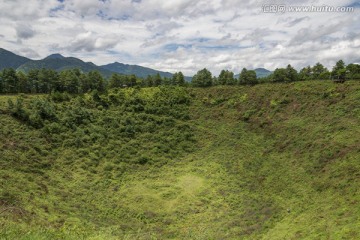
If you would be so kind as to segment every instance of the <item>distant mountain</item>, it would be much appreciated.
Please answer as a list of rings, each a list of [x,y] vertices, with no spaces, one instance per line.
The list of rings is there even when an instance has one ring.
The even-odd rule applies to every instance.
[[[105,77],[110,77],[114,73],[129,75],[133,74],[139,77],[145,78],[149,75],[155,75],[159,73],[161,77],[166,77],[171,78],[173,74],[169,72],[165,72],[137,65],[130,65],[117,62],[101,66],[98,66],[93,63],[89,62],[85,62],[80,59],[72,57],[65,57],[58,53],[52,54],[45,58],[41,60],[33,60],[23,57],[17,55],[11,52],[4,49],[0,48],[0,70],[7,68],[13,68],[19,71],[27,72],[33,69],[39,69],[43,68],[52,69],[58,71],[77,68],[84,72],[88,72],[93,70],[97,70]],[[191,77],[186,77],[185,76],[186,80],[191,80]]]
[[[31,60],[29,59],[15,54],[11,52],[4,49],[0,48],[0,70],[4,69],[5,68],[12,68],[16,69],[17,68],[23,64]]]
[[[256,74],[256,77],[260,78],[269,76],[272,72],[264,68],[255,68],[254,70]],[[233,77],[238,78],[239,78],[240,74],[241,73],[237,74]]]
[[[264,68],[256,68],[255,71],[258,78],[265,77],[269,76],[272,72]]]
[[[256,74],[257,78],[260,78],[269,76],[272,72],[264,68],[257,68],[253,70],[257,73]],[[241,74],[237,74],[233,77],[238,78],[239,78],[239,75]]]
[[[100,67],[107,70],[121,74],[128,75],[134,74],[138,77],[146,78],[149,75],[156,75],[158,72],[162,78],[163,77],[171,78],[173,74],[169,72],[165,72],[159,71],[149,68],[136,65],[130,65],[117,62],[101,66]]]
[[[28,61],[17,68],[18,71],[28,72],[32,69],[39,69],[43,68],[52,69],[58,71],[77,68],[84,72],[89,72],[93,70],[98,70],[103,76],[107,77],[112,76],[113,72],[99,67],[92,63],[85,62],[79,59],[72,57],[64,57],[59,54],[53,54],[41,60],[32,60]]]
[[[46,59],[64,59],[65,57],[58,53],[54,54],[52,54],[45,58]]]

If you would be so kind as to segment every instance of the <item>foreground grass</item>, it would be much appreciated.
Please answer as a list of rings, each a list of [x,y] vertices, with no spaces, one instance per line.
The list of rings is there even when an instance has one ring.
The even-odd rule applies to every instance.
[[[179,139],[185,145],[194,145],[172,153],[154,152],[147,156],[148,163],[130,160],[139,156],[125,148],[113,155],[101,153],[118,148],[108,142],[82,147],[91,153],[97,151],[98,157],[88,156],[89,160],[84,160],[76,149],[68,145],[54,145],[48,142],[41,131],[16,120],[6,113],[7,96],[1,97],[1,108],[2,143],[1,174],[0,238],[7,239],[358,239],[360,235],[359,183],[360,135],[360,85],[356,82],[348,82],[342,85],[337,85],[330,82],[302,82],[293,84],[261,85],[250,87],[216,87],[208,89],[189,89],[192,101],[186,108],[190,115],[190,120],[176,119],[177,124],[188,124],[193,134],[191,141]],[[151,150],[162,139],[162,135],[150,139],[146,133],[128,141],[143,142]],[[103,115],[104,110],[90,108],[94,115]],[[169,128],[160,124],[159,131],[169,132],[175,125]],[[142,144],[134,144],[135,152],[142,151]],[[92,162],[92,157],[100,160],[96,166]],[[116,154],[120,154],[122,160],[117,162]],[[116,115],[118,107],[114,107],[112,115]]]

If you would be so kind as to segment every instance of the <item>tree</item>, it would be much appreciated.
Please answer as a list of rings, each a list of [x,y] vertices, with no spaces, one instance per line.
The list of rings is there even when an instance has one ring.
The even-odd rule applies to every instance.
[[[179,74],[178,75],[176,79],[176,84],[180,86],[184,86],[186,82],[185,81],[185,77],[181,71],[177,73]]]
[[[239,84],[246,85],[253,85],[257,83],[258,82],[257,79],[256,72],[253,70],[248,70],[245,68],[243,68],[239,76]]]
[[[212,85],[215,86],[219,85],[218,77],[214,76],[213,75],[212,81]]]
[[[287,81],[297,81],[298,79],[298,74],[296,70],[289,64],[288,65],[286,69]]]
[[[55,70],[42,68],[38,73],[38,92],[41,93],[50,93],[52,89],[54,89],[58,81],[58,74]]]
[[[12,68],[4,68],[1,75],[3,88],[3,92],[8,93],[17,93],[18,91],[18,79],[16,73],[16,71]]]
[[[301,81],[303,81],[312,79],[313,75],[312,72],[312,68],[309,66],[302,68],[299,73],[298,78]]]
[[[172,77],[171,81],[171,85],[173,85],[184,86],[185,84],[185,80],[184,76],[182,72],[176,72]]]
[[[192,81],[192,85],[196,87],[210,87],[212,84],[212,75],[210,71],[205,68],[201,70],[200,70],[193,76]]]
[[[99,71],[95,70],[88,72],[88,77],[90,82],[92,86],[91,89],[94,90],[96,89],[97,90],[100,92],[106,91],[105,90],[105,83],[103,78]]]
[[[172,85],[172,78],[169,78],[166,77],[162,78],[162,85],[163,85],[167,86]]]
[[[127,77],[127,85],[131,87],[132,87],[136,86],[137,82],[137,79],[135,75],[133,74]]]
[[[154,81],[153,80],[154,86],[160,86],[162,83],[162,79],[159,73],[157,73],[154,77],[153,79]]]
[[[327,68],[324,72],[319,75],[318,79],[323,80],[331,79],[330,78],[331,74],[330,73]]]
[[[121,88],[123,84],[121,76],[118,74],[117,73],[113,74],[110,78],[109,83],[109,88]]]
[[[228,70],[222,70],[219,75],[218,80],[218,81],[220,85],[235,85],[236,83],[236,81],[234,77],[234,73]]]
[[[145,84],[145,87],[152,87],[153,85],[153,80],[151,75],[149,75],[145,78],[144,82],[145,82],[144,86]]]
[[[79,77],[79,90],[80,88],[79,92],[84,93],[86,93],[91,91],[91,87],[92,87],[90,79],[89,79],[87,74],[81,73]]]
[[[22,72],[20,71],[15,74],[17,74],[18,82],[18,92],[23,93],[28,93],[28,80],[27,76]]]
[[[351,79],[355,79],[359,80],[360,78],[360,65],[358,64],[354,64],[353,63],[349,64],[346,68],[347,76],[347,78]]]
[[[345,79],[346,71],[345,64],[343,60],[339,60],[333,68],[332,71],[332,78],[337,79]]]
[[[255,70],[248,70],[247,73],[247,81],[248,81],[250,85],[256,84],[258,83],[257,76]]]
[[[325,68],[322,64],[318,62],[317,64],[316,62],[316,65],[312,67],[312,72],[313,76],[312,79],[319,79],[323,80],[328,78],[327,75],[328,77],[328,72],[327,68]]]
[[[31,93],[38,93],[38,89],[39,89],[38,85],[39,85],[38,79],[38,75],[39,71],[38,69],[32,69],[28,72],[27,76],[28,80],[28,92]]]
[[[245,68],[243,68],[239,76],[239,84],[243,84],[243,85],[247,83],[247,69]]]
[[[175,72],[172,77],[170,81],[170,85],[176,85],[176,79],[178,74],[179,73]]]
[[[287,74],[287,70],[283,68],[276,68],[273,74],[272,75],[272,82],[284,82],[289,81],[288,78]]]
[[[63,90],[68,92],[71,93],[79,93],[80,88],[79,79],[75,71],[69,70],[65,70],[60,73],[60,80],[63,86]]]

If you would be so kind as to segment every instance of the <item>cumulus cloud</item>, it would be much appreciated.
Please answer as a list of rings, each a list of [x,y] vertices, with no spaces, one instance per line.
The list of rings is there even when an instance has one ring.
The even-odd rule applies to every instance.
[[[35,34],[35,32],[29,24],[19,23],[16,26],[16,34],[19,39],[27,39],[32,38]]]
[[[77,35],[70,43],[66,48],[70,51],[74,52],[81,51],[85,51],[90,52],[96,50],[103,50],[110,49],[114,47],[115,47],[118,42],[116,36],[108,35],[101,37],[94,33],[89,31],[89,32],[82,33]]]
[[[271,32],[270,29],[266,28],[257,28],[244,36],[242,40],[250,40],[252,42],[257,44],[262,42],[264,41],[264,37],[268,36]]]
[[[14,20],[14,21],[35,20],[41,17],[47,16],[50,10],[60,5],[60,3],[56,0],[29,0],[25,1],[19,0],[1,0],[0,3],[1,4],[0,11],[0,18],[4,18]]]
[[[197,1],[185,0],[125,0],[121,1],[99,0],[29,0],[25,2],[18,0],[0,0],[0,25],[3,37],[0,36],[1,46],[10,50],[23,49],[21,54],[35,58],[44,57],[57,51],[67,56],[73,56],[100,64],[117,61],[132,64],[139,64],[165,71],[182,71],[188,75],[192,75],[199,69],[207,67],[215,74],[226,68],[238,73],[244,67],[249,68],[264,67],[272,70],[290,63],[298,69],[307,65],[312,65],[319,61],[329,67],[342,57],[346,62],[359,61],[360,49],[359,36],[360,32],[358,8],[354,13],[294,13],[274,14],[262,12],[262,5],[268,2],[253,0],[201,0]],[[353,4],[355,0],[335,0],[330,3],[324,0],[296,0],[292,1],[275,0],[270,3],[293,5],[321,5],[346,6]]]
[[[347,21],[339,21],[341,22],[331,24],[323,25],[321,25],[315,28],[301,28],[293,38],[292,37],[291,43],[294,44],[302,43],[306,41],[321,40],[321,38],[325,38],[331,35],[332,34],[342,30],[349,22]]]

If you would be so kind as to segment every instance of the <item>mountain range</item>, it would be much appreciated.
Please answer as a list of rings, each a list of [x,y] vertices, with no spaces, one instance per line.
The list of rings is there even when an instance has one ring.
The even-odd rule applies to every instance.
[[[0,70],[7,68],[13,68],[19,71],[27,72],[32,69],[38,69],[45,68],[52,69],[58,71],[77,68],[84,72],[88,72],[93,70],[97,70],[105,77],[109,77],[115,73],[127,75],[133,74],[137,76],[143,78],[149,75],[154,75],[159,73],[161,77],[172,77],[172,73],[160,71],[149,68],[136,65],[130,65],[117,62],[101,66],[98,66],[91,62],[85,62],[80,59],[72,57],[65,57],[58,53],[50,55],[44,59],[38,60],[34,60],[24,57],[18,55],[14,53],[4,49],[0,48]]]
[[[132,65],[116,62],[104,65],[98,66],[91,62],[85,62],[80,59],[72,57],[65,57],[58,53],[50,55],[44,59],[38,60],[33,60],[16,54],[10,51],[0,48],[0,70],[7,68],[13,68],[19,71],[27,72],[33,69],[38,69],[45,68],[52,69],[58,71],[69,69],[77,68],[84,72],[88,72],[93,70],[97,70],[105,77],[109,77],[115,73],[127,75],[133,74],[140,78],[144,78],[150,75],[154,75],[159,73],[161,77],[165,77],[170,78],[173,74],[169,72],[165,72],[141,66],[137,65]],[[258,77],[262,77],[267,76],[272,72],[268,70],[263,68],[256,68],[255,71]],[[192,77],[186,77],[186,80],[190,81]],[[239,76],[235,75],[237,77]]]

